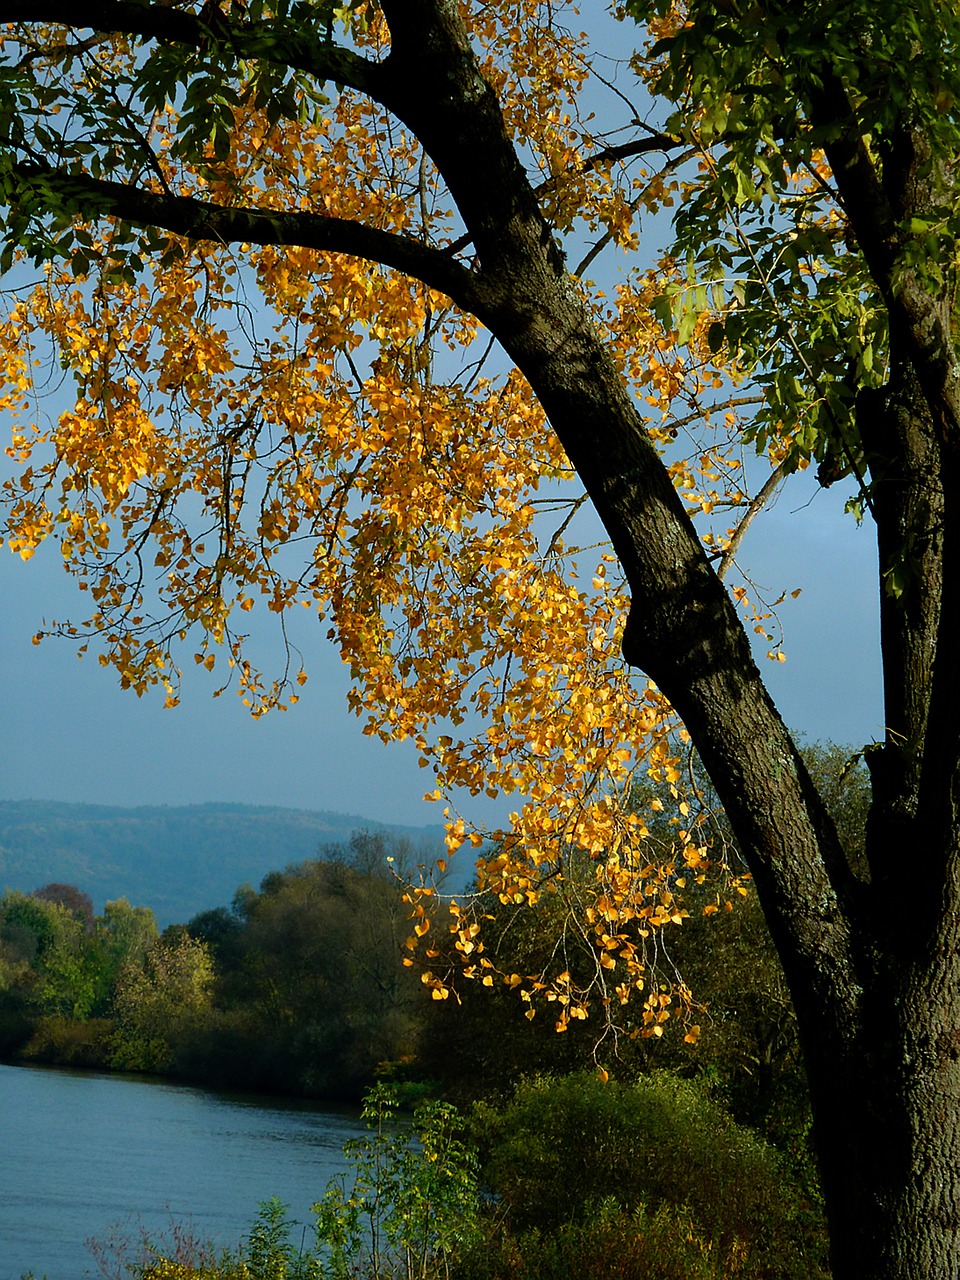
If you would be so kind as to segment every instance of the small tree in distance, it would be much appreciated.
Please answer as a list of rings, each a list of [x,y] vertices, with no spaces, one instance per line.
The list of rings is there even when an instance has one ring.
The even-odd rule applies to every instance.
[[[92,900],[88,894],[69,884],[52,882],[31,892],[32,897],[61,906],[83,921],[88,929],[92,928],[94,920],[94,910]]]
[[[709,850],[684,820],[668,858],[652,857],[648,824],[626,804],[633,778],[646,774],[678,790],[679,819],[687,819],[676,734],[693,739],[749,866],[792,994],[809,1077],[836,1280],[911,1280],[960,1273],[960,1203],[954,1189],[960,1126],[960,775],[960,681],[954,660],[960,371],[956,340],[958,81],[956,8],[924,0],[909,4],[631,0],[626,58],[603,118],[584,100],[592,59],[569,6],[526,0],[504,7],[444,0],[156,3],[1,0],[0,177],[5,207],[3,264],[36,262],[0,331],[4,406],[16,414],[8,539],[24,558],[52,535],[93,602],[87,626],[64,625],[139,693],[157,682],[175,706],[182,660],[223,675],[255,713],[296,700],[300,664],[266,678],[246,650],[243,619],[257,607],[280,615],[300,599],[321,611],[353,674],[352,704],[373,734],[415,739],[443,794],[454,785],[523,795],[511,831],[479,869],[486,889],[518,905],[562,888],[568,851],[598,868],[595,893],[580,905],[594,965],[585,986],[559,961],[550,975],[498,974],[467,914],[452,926],[469,975],[518,987],[529,1017],[548,1007],[558,1027],[639,1001],[638,1032],[654,1035],[684,989],[664,992],[647,970],[652,940],[683,918],[682,890],[711,874]],[[732,573],[743,534],[778,482],[814,462],[825,485],[846,476],[855,510],[878,528],[886,737],[867,756],[873,785],[864,866],[850,863],[825,803],[769,697],[751,654],[742,614],[780,656],[768,609]],[[76,401],[46,430],[34,410],[34,361],[53,357],[74,376]],[[643,215],[677,207],[675,252],[656,269],[631,270]],[[576,553],[576,512],[589,496],[611,547]],[[589,278],[602,252],[625,254],[626,275],[606,298]],[[752,492],[739,450],[745,443],[770,461],[769,477]],[[513,366],[501,374],[484,357],[489,333]],[[431,907],[420,901],[413,935],[430,940]],[[484,718],[481,733],[460,736],[468,708]],[[470,833],[451,815],[451,848]]]

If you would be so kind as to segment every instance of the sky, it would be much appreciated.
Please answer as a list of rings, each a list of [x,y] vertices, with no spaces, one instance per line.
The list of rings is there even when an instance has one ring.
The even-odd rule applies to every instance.
[[[0,799],[38,799],[123,805],[187,804],[217,801],[335,810],[379,821],[420,825],[442,821],[442,811],[421,798],[434,787],[429,771],[419,769],[413,744],[384,744],[366,737],[346,706],[347,674],[325,636],[327,626],[300,616],[296,638],[311,676],[294,708],[253,720],[231,692],[213,701],[214,680],[186,670],[181,705],[165,711],[160,692],[140,698],[119,689],[114,675],[90,656],[79,662],[69,642],[50,639],[35,647],[30,640],[47,618],[81,617],[85,601],[63,570],[56,545],[44,545],[28,563],[0,548],[0,679],[4,697],[0,717]],[[774,507],[753,523],[739,558],[770,599],[788,593],[779,611],[785,634],[786,663],[759,661],[787,725],[812,740],[825,739],[860,745],[881,736],[876,557],[872,530],[843,514],[844,484],[826,492],[808,474],[793,477]],[[467,820],[497,825],[517,803],[517,799],[462,798],[457,803]]]
[[[91,656],[79,660],[69,642],[52,638],[35,647],[30,640],[46,618],[78,615],[85,602],[61,567],[57,546],[49,544],[26,563],[4,547],[0,552],[0,590],[4,603],[0,636],[0,686],[2,690],[0,799],[40,799],[123,805],[238,802],[355,813],[376,821],[422,825],[443,820],[440,808],[421,799],[433,784],[411,744],[384,744],[365,736],[346,706],[347,673],[325,635],[326,627],[304,613],[297,638],[311,676],[296,707],[253,720],[231,692],[212,700],[213,680],[187,670],[181,705],[165,711],[160,692],[137,699]],[[818,490],[813,479],[802,475],[750,529],[741,557],[770,596],[789,595],[778,611],[785,633],[786,663],[758,659],[787,724],[808,737],[861,745],[881,735],[875,548],[871,529],[842,514],[843,493]],[[518,801],[459,798],[460,810],[474,821],[499,823]]]

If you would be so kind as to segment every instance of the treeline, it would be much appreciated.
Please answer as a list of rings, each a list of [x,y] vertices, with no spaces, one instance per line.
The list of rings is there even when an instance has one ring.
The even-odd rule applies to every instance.
[[[230,903],[159,932],[152,912],[119,899],[95,917],[90,898],[67,885],[49,885],[29,895],[12,892],[0,900],[0,1057],[164,1074],[220,1086],[330,1098],[359,1098],[376,1077],[439,1081],[449,1098],[504,1097],[519,1077],[594,1069],[598,1030],[590,1020],[557,1035],[549,1017],[524,1018],[514,991],[461,980],[454,1000],[431,1001],[414,969],[400,963],[410,924],[401,886],[404,875],[422,855],[402,836],[360,831],[347,843],[322,846],[319,857],[267,875],[256,890],[244,884]],[[790,998],[754,894],[733,909],[707,919],[696,910],[664,941],[666,962],[685,979],[705,1007],[699,1043],[685,1044],[682,1027],[671,1019],[658,1039],[625,1034],[602,1045],[602,1059],[619,1078],[630,1080],[662,1067],[709,1079],[737,1118],[802,1158],[810,1115]],[[482,936],[486,953],[504,970],[534,973],[550,969],[565,925],[563,897],[544,894],[535,910],[491,900]],[[807,752],[808,763],[826,794],[851,858],[859,855],[867,785],[862,769],[848,769],[846,752],[832,746]],[[589,941],[568,930],[564,940],[565,963],[575,979],[595,969],[596,957]],[[673,840],[668,804],[663,807],[661,833],[651,819],[651,839]]]
[[[229,908],[215,908],[160,933],[152,912],[121,900],[108,903],[102,916],[95,915],[89,898],[69,885],[49,885],[31,894],[10,892],[0,902],[0,1055],[12,1059],[163,1074],[228,1087],[323,1097],[360,1097],[379,1064],[413,1057],[425,1006],[417,976],[399,962],[408,924],[398,881],[389,868],[415,856],[405,838],[361,831],[345,846],[327,846],[321,857],[266,876],[258,889],[241,886]]]
[[[397,875],[416,855],[401,837],[359,831],[346,846],[326,846],[320,857],[265,876],[258,889],[242,885],[229,907],[215,907],[160,933],[152,912],[119,899],[95,916],[89,897],[68,885],[49,885],[29,895],[12,891],[0,900],[0,1055],[7,1059],[161,1074],[223,1087],[328,1098],[358,1099],[376,1078],[439,1082],[447,1096],[460,1101],[508,1096],[518,1078],[593,1069],[597,1029],[585,1022],[558,1036],[549,1017],[525,1019],[514,991],[462,980],[454,1000],[430,1001],[416,969],[400,963],[410,924]],[[670,960],[708,1007],[698,1045],[685,1044],[681,1025],[669,1023],[659,1040],[624,1035],[604,1059],[622,1080],[665,1068],[710,1078],[737,1117],[803,1159],[809,1115],[791,1004],[755,898],[751,895],[720,919],[691,916],[670,941]],[[483,935],[486,951],[501,967],[533,973],[549,968],[563,922],[563,901],[545,896],[536,911],[491,901]],[[575,977],[596,963],[589,943],[572,935],[565,943],[566,963]]]

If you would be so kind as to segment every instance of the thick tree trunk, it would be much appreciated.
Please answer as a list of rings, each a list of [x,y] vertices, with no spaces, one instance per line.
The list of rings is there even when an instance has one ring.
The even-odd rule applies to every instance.
[[[960,1055],[957,1048],[956,965],[951,963],[952,987],[944,971],[919,967],[907,981],[877,978],[877,990],[864,993],[873,1017],[842,1057],[809,1042],[812,1019],[807,1018],[806,1059],[816,1118],[821,1179],[830,1231],[834,1280],[943,1280],[960,1275]]]

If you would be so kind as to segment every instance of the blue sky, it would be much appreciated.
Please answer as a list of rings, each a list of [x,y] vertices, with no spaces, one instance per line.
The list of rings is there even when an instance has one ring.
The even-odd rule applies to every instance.
[[[433,784],[410,744],[383,745],[366,737],[345,706],[347,674],[325,636],[326,626],[304,615],[297,638],[311,675],[297,707],[253,721],[232,693],[212,700],[213,680],[188,671],[182,705],[164,711],[160,694],[140,698],[119,689],[114,676],[91,657],[79,661],[69,643],[52,638],[35,647],[30,640],[45,618],[77,615],[85,602],[61,567],[57,546],[49,544],[26,563],[4,548],[0,554],[0,589],[4,603],[0,650],[0,679],[3,689],[1,799],[37,798],[127,805],[229,801],[354,812],[376,820],[423,824],[442,820],[440,809],[421,800]],[[759,660],[788,725],[808,736],[861,744],[881,734],[875,550],[871,529],[842,514],[843,493],[818,490],[812,477],[799,476],[749,531],[741,558],[771,597],[802,587],[801,596],[780,606],[787,662]],[[464,813],[478,820],[499,821],[517,802],[463,799]]]

